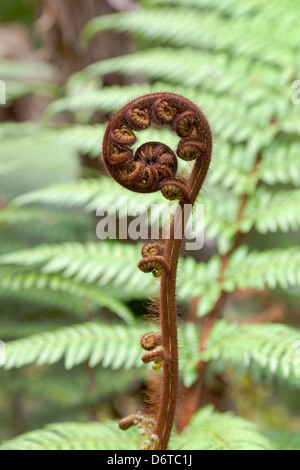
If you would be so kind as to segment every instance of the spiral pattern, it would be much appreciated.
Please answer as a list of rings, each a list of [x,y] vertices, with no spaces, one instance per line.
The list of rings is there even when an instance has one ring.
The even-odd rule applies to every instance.
[[[103,157],[108,170],[114,179],[123,186],[135,192],[148,193],[160,190],[168,182],[174,181],[177,171],[177,156],[182,159],[188,161],[202,158],[207,150],[206,146],[210,144],[206,134],[206,119],[200,110],[191,102],[182,96],[170,93],[154,93],[134,100],[119,111],[110,122],[105,133],[103,144]],[[140,131],[150,127],[152,123],[159,126],[169,125],[174,132],[181,138],[177,148],[176,154],[165,144],[158,142],[150,142],[141,146],[134,152],[131,147],[137,142],[135,131]]]

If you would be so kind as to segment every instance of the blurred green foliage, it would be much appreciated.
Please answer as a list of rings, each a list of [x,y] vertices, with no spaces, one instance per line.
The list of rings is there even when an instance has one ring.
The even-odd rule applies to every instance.
[[[87,24],[79,41],[86,46],[95,34],[111,29],[131,34],[137,50],[128,55],[96,62],[74,75],[62,86],[57,86],[57,71],[51,64],[18,62],[0,58],[0,78],[7,83],[9,120],[0,124],[0,339],[7,342],[7,365],[0,372],[0,439],[4,441],[18,435],[17,439],[3,444],[2,449],[37,449],[138,448],[142,439],[135,430],[120,436],[115,419],[140,408],[148,369],[141,364],[139,338],[149,327],[143,316],[147,299],[157,293],[157,284],[137,269],[140,247],[127,241],[99,241],[96,237],[96,209],[114,203],[121,218],[126,208],[118,205],[118,197],[126,194],[112,179],[96,168],[95,159],[99,155],[107,117],[135,97],[154,91],[168,91],[182,93],[199,105],[207,115],[213,127],[215,150],[210,176],[198,201],[205,204],[206,245],[200,253],[189,253],[181,260],[178,281],[178,298],[182,320],[179,333],[182,381],[188,389],[197,381],[199,359],[208,361],[207,386],[223,411],[230,409],[238,415],[214,412],[210,406],[199,410],[185,434],[173,436],[172,449],[224,449],[299,449],[300,403],[298,393],[300,373],[297,347],[300,343],[299,318],[300,253],[299,249],[300,107],[292,104],[292,82],[300,77],[298,25],[299,2],[240,0],[147,0],[135,11],[103,16]],[[0,21],[34,22],[36,2],[4,0],[1,5]],[[213,310],[222,290],[229,294],[223,317],[214,327],[204,355],[199,350],[202,319]],[[48,105],[37,122],[18,122],[17,111],[21,98],[28,98],[28,107],[41,97],[47,97]],[[161,140],[174,148],[178,139],[166,129],[151,129],[139,135],[139,143]],[[140,202],[148,205],[165,202],[159,193],[142,196],[128,192],[128,207]],[[104,86],[105,78],[111,74],[130,77],[130,85]],[[230,254],[238,233],[243,235],[243,246]],[[219,275],[222,263],[229,253],[230,259],[222,280]],[[196,322],[186,321],[190,307],[194,306]],[[45,424],[72,421],[40,430]],[[178,171],[183,172],[190,167],[181,163]],[[81,424],[93,420],[100,423]]]
[[[37,4],[37,0],[1,0],[0,18],[0,22],[3,23],[20,21],[26,24],[32,24],[35,18],[36,8]]]

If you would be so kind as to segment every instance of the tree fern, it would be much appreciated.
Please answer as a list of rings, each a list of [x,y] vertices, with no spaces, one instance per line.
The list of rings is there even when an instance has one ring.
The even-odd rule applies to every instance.
[[[295,327],[300,275],[299,250],[295,243],[300,224],[299,214],[300,148],[298,136],[300,130],[299,107],[292,103],[292,82],[299,78],[299,39],[296,33],[299,2],[256,0],[143,0],[139,9],[93,19],[84,29],[82,39],[85,44],[96,34],[103,31],[128,32],[135,40],[135,52],[94,63],[70,77],[64,85],[56,86],[57,70],[41,62],[29,63],[0,59],[1,78],[7,82],[8,115],[13,116],[23,95],[41,93],[53,100],[44,112],[42,122],[6,122],[0,124],[0,294],[1,338],[7,345],[7,365],[1,372],[1,438],[15,434],[16,410],[21,409],[24,429],[42,428],[48,421],[81,420],[92,410],[94,418],[123,412],[123,398],[148,378],[149,367],[142,367],[139,337],[150,329],[146,322],[135,318],[143,313],[142,305],[149,296],[155,298],[158,292],[151,279],[137,269],[141,246],[119,241],[96,241],[97,220],[90,215],[110,203],[121,218],[142,202],[149,213],[152,204],[162,204],[161,194],[138,195],[121,188],[101,171],[83,168],[78,164],[98,157],[106,126],[104,121],[132,99],[144,94],[159,91],[179,93],[190,99],[204,111],[212,125],[215,144],[212,168],[202,196],[196,201],[205,205],[205,247],[201,253],[187,253],[179,264],[177,297],[181,319],[179,328],[180,374],[183,386],[181,419],[192,413],[186,407],[199,401],[204,402],[203,387],[213,375],[235,370],[235,379],[241,387],[246,374],[261,382],[270,384],[271,404],[275,403],[271,423],[256,410],[246,410],[246,415],[263,424],[263,431],[244,419],[206,407],[200,410],[182,434],[173,433],[171,449],[236,450],[299,449],[297,417],[291,417],[295,407],[288,387],[299,388],[299,330]],[[1,449],[100,449],[139,450],[144,438],[132,429],[120,436],[116,422],[105,421],[99,424],[66,423],[27,433],[2,445]],[[178,138],[166,129],[152,128],[140,133],[139,144],[158,140],[176,149]],[[282,308],[290,311],[286,325],[266,323],[258,312],[267,307]],[[255,309],[257,324],[219,319],[236,317],[243,298],[243,315]],[[111,74],[126,75],[125,85],[109,86]],[[285,390],[282,423],[276,407]],[[191,165],[181,162],[177,173],[184,176]],[[218,382],[218,401],[221,397],[227,385]],[[260,398],[259,407],[271,406]]]

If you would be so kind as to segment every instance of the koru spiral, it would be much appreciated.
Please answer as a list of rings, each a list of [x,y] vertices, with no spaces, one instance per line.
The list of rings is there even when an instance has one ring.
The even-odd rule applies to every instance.
[[[169,199],[187,199],[186,182],[184,178],[176,177],[177,169],[177,158],[174,152],[165,144],[158,142],[150,142],[142,145],[134,152],[131,147],[138,141],[134,132],[148,129],[152,124],[160,126],[169,125],[174,132],[181,138],[176,151],[178,157],[184,160],[189,161],[202,158],[211,145],[211,137],[209,125],[203,113],[190,101],[184,97],[170,93],[154,93],[134,100],[121,109],[112,119],[108,125],[103,142],[103,157],[108,170],[114,179],[124,187],[136,192],[147,193],[162,190],[163,195]]]
[[[109,122],[103,141],[103,157],[108,170],[114,179],[125,188],[139,193],[149,193],[159,190],[169,200],[178,200],[178,213],[184,214],[181,232],[184,236],[187,219],[185,215],[190,213],[185,209],[188,204],[194,204],[208,172],[212,153],[212,136],[209,124],[206,118],[196,105],[184,97],[170,93],[155,93],[138,98],[125,106]],[[154,362],[153,369],[157,370],[163,367],[162,385],[155,415],[150,417],[146,415],[132,415],[120,421],[120,429],[127,429],[136,424],[152,437],[145,444],[143,448],[160,450],[167,449],[174,419],[177,400],[179,379],[178,366],[176,289],[177,268],[183,239],[175,236],[175,215],[170,226],[170,235],[165,240],[151,241],[145,244],[142,250],[142,259],[137,267],[145,273],[152,273],[155,278],[161,277],[159,303],[159,313],[161,329],[160,333],[150,332],[143,336],[141,344],[145,351],[142,357],[144,363]],[[163,143],[157,142],[149,142],[140,146],[135,152],[132,147],[137,143],[135,132],[149,128],[152,124],[158,126],[169,126],[180,137],[176,152]],[[194,161],[194,166],[188,178],[177,176],[178,157],[186,161]]]

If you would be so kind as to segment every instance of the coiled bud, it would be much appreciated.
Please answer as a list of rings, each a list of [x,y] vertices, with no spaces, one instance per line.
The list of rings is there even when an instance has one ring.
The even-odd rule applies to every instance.
[[[147,363],[154,362],[153,370],[159,370],[164,363],[166,358],[166,356],[164,350],[162,346],[159,346],[154,349],[150,351],[143,354],[142,358],[141,358],[143,362],[147,364]]]
[[[160,277],[165,271],[169,273],[169,268],[163,256],[155,256],[151,257],[149,256],[139,262],[138,266],[141,271],[145,273],[152,273],[154,277]]]
[[[191,135],[194,131],[195,129],[195,125],[196,117],[192,111],[185,111],[176,117],[172,126],[178,136],[183,137],[187,137]]]
[[[180,141],[177,149],[177,153],[179,157],[183,160],[187,161],[191,161],[204,156],[205,152],[205,146],[200,142],[195,141],[186,139],[184,139]]]
[[[155,426],[155,420],[152,416],[143,414],[141,413],[137,413],[139,414],[132,414],[126,417],[122,418],[119,422],[119,428],[123,430],[128,430],[131,426],[136,426],[140,428],[144,428],[147,433],[150,434]]]
[[[153,110],[153,118],[156,123],[161,124],[169,124],[171,123],[178,112],[178,111],[175,106],[174,106],[167,100],[163,98],[156,100],[153,105],[152,112]]]
[[[163,256],[164,248],[164,247],[163,243],[155,242],[148,242],[150,243],[146,243],[142,249],[142,254],[143,258],[151,257],[156,256]]]
[[[153,332],[149,332],[144,335],[141,340],[141,345],[146,351],[150,351],[154,349],[158,346],[161,345],[161,334],[159,333]]]
[[[126,115],[126,119],[128,124],[135,130],[143,130],[151,126],[151,114],[149,110],[130,107],[127,112]]]
[[[176,179],[168,181],[169,182],[164,183],[161,190],[164,197],[169,200],[174,201],[172,200],[177,200],[184,201],[188,203],[189,201],[189,194],[186,188],[185,180],[182,178],[176,178]]]

